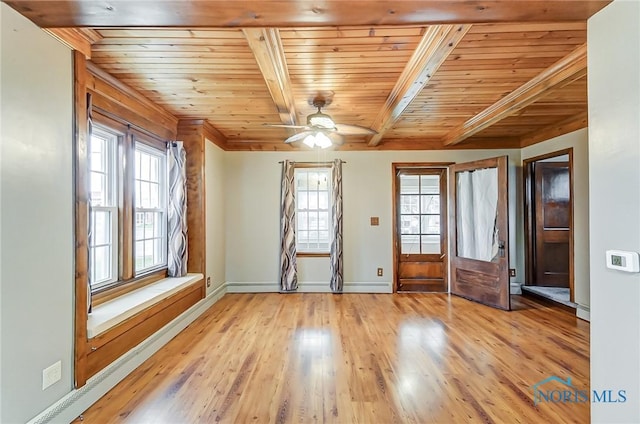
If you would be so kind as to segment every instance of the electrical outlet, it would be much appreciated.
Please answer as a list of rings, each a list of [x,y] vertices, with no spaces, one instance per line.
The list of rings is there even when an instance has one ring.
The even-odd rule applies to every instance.
[[[379,224],[379,217],[370,217],[370,225],[373,226],[378,226]]]
[[[209,277],[211,276],[207,277],[206,281],[206,285],[208,289],[211,285],[211,277]]]
[[[61,379],[61,361],[59,361],[48,367],[42,371],[42,390],[44,390]]]
[[[383,275],[383,268],[377,268],[377,276],[382,277]]]
[[[516,269],[509,269],[509,273],[510,277],[516,277]]]

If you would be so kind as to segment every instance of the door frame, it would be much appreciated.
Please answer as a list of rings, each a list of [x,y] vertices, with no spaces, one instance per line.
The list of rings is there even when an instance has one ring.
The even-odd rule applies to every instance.
[[[448,180],[449,176],[449,166],[455,162],[393,162],[392,165],[392,222],[392,237],[393,263],[392,286],[392,292],[396,294],[398,286],[398,265],[399,257],[398,250],[399,236],[397,231],[398,221],[398,208],[396,196],[397,186],[397,172],[401,169],[419,169],[423,168],[432,169],[443,169]],[[450,292],[449,275],[449,248],[446,215],[441,218],[441,231],[443,231],[443,224],[446,237],[444,243],[445,248],[443,252],[445,256],[444,267],[445,280],[447,287],[447,293]],[[446,193],[441,193],[441,199],[443,195],[446,201],[448,197],[448,183],[445,189]],[[448,216],[448,201],[444,209]]]
[[[535,162],[560,156],[568,155],[569,170],[570,210],[571,210],[569,236],[569,279],[570,301],[574,303],[574,189],[573,148],[568,148],[529,158],[523,160],[523,198],[524,220],[525,252],[525,286],[531,285],[531,282],[535,280],[534,269],[535,238],[533,237],[536,223],[532,220],[535,215],[534,192],[535,185],[533,165]]]

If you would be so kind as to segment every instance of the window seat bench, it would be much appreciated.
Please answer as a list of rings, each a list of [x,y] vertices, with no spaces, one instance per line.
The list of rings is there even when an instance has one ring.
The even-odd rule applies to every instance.
[[[98,335],[151,306],[187,287],[200,281],[203,279],[203,275],[192,273],[182,277],[166,278],[133,291],[114,299],[94,307],[88,318],[87,329],[87,337],[90,339]]]
[[[96,306],[88,317],[87,326],[87,377],[91,376],[137,345],[204,298],[205,291],[203,274],[193,273],[184,277],[166,278],[153,283]]]

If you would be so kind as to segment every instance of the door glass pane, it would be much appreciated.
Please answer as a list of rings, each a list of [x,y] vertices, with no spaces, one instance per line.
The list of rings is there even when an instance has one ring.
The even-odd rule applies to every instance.
[[[422,215],[421,218],[421,234],[430,235],[440,235],[440,215]]]
[[[441,175],[430,170],[424,170],[424,175],[415,172],[399,175],[400,190],[399,203],[399,231],[401,235],[401,254],[441,254],[442,236],[440,232],[441,197],[440,189]]]
[[[418,215],[405,215],[401,217],[401,234],[420,234],[420,221]]]
[[[497,167],[477,170],[460,172],[456,173],[456,209],[457,231],[457,256],[484,261],[490,261],[498,255],[498,241],[499,237],[496,224],[497,220],[498,178]]]
[[[440,235],[423,235],[421,238],[421,254],[441,254],[441,250]]]
[[[400,194],[419,194],[419,175],[400,175]]]
[[[401,254],[420,254],[420,235],[401,235]]]
[[[419,213],[419,195],[401,195],[401,214],[415,214]]]
[[[440,214],[440,195],[422,195],[421,198],[421,213],[432,214]]]
[[[439,194],[440,188],[440,175],[420,175],[420,194]]]

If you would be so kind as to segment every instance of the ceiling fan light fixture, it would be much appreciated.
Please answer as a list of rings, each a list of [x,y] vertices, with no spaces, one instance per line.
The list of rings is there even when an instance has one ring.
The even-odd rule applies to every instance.
[[[313,114],[307,116],[307,125],[314,127],[318,127],[326,129],[335,129],[336,126],[335,123],[330,116],[319,111]]]
[[[303,143],[309,147],[312,148],[318,147],[324,149],[332,146],[332,142],[330,138],[326,135],[321,132],[318,132],[307,135],[303,140]]]
[[[329,147],[333,144],[332,143],[329,137],[328,137],[324,134],[320,132],[318,132],[315,137],[315,142],[317,146],[324,149]]]
[[[304,144],[311,148],[315,147],[316,141],[315,137],[313,134],[309,134],[311,135],[306,136],[303,141]]]

